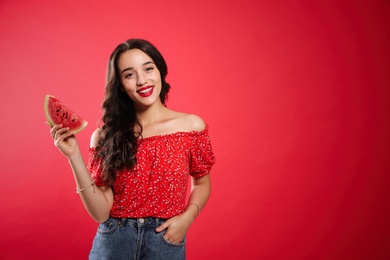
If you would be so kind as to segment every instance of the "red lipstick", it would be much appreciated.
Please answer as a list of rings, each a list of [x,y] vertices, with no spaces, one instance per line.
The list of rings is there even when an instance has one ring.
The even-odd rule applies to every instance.
[[[148,97],[153,94],[153,92],[154,86],[147,86],[143,87],[136,91],[141,97]]]

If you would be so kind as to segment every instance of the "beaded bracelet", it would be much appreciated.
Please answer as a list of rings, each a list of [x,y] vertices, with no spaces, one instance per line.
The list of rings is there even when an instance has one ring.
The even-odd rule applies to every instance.
[[[93,182],[92,181],[91,185],[88,186],[84,188],[80,189],[79,190],[76,186],[76,193],[80,193],[87,189],[91,187],[93,187],[93,191],[95,194],[95,187],[94,189],[95,183]]]
[[[190,202],[192,203],[188,203],[187,206],[187,207],[191,204],[195,205],[197,207],[198,211],[198,216],[200,213],[200,208],[196,203]]]

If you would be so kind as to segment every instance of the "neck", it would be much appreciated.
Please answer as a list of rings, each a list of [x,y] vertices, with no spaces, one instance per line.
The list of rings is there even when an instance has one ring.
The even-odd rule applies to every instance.
[[[148,125],[152,124],[157,121],[160,121],[168,111],[168,110],[161,102],[157,102],[151,106],[141,109],[143,108],[138,108],[136,112],[137,117],[144,128]]]

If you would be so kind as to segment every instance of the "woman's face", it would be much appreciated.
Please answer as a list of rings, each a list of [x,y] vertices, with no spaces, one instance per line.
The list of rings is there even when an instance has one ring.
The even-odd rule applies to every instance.
[[[162,86],[160,72],[151,58],[144,52],[138,49],[134,49],[123,52],[118,60],[118,71],[122,86],[124,90],[133,101],[136,108],[142,109],[157,102],[161,102],[159,97]]]

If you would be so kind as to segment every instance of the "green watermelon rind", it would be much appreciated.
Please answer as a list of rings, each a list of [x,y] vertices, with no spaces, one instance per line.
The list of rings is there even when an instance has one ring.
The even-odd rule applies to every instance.
[[[51,117],[48,108],[49,100],[52,98],[59,100],[58,99],[51,95],[47,95],[45,96],[44,105],[44,110],[47,121],[49,122],[52,127],[56,124]],[[88,124],[88,122],[80,117],[78,118],[82,119],[82,123],[80,127],[70,130],[70,133],[74,135],[74,134],[78,133],[84,129],[85,129]],[[60,102],[63,106],[64,107],[70,111],[75,114],[75,113],[63,104]]]

